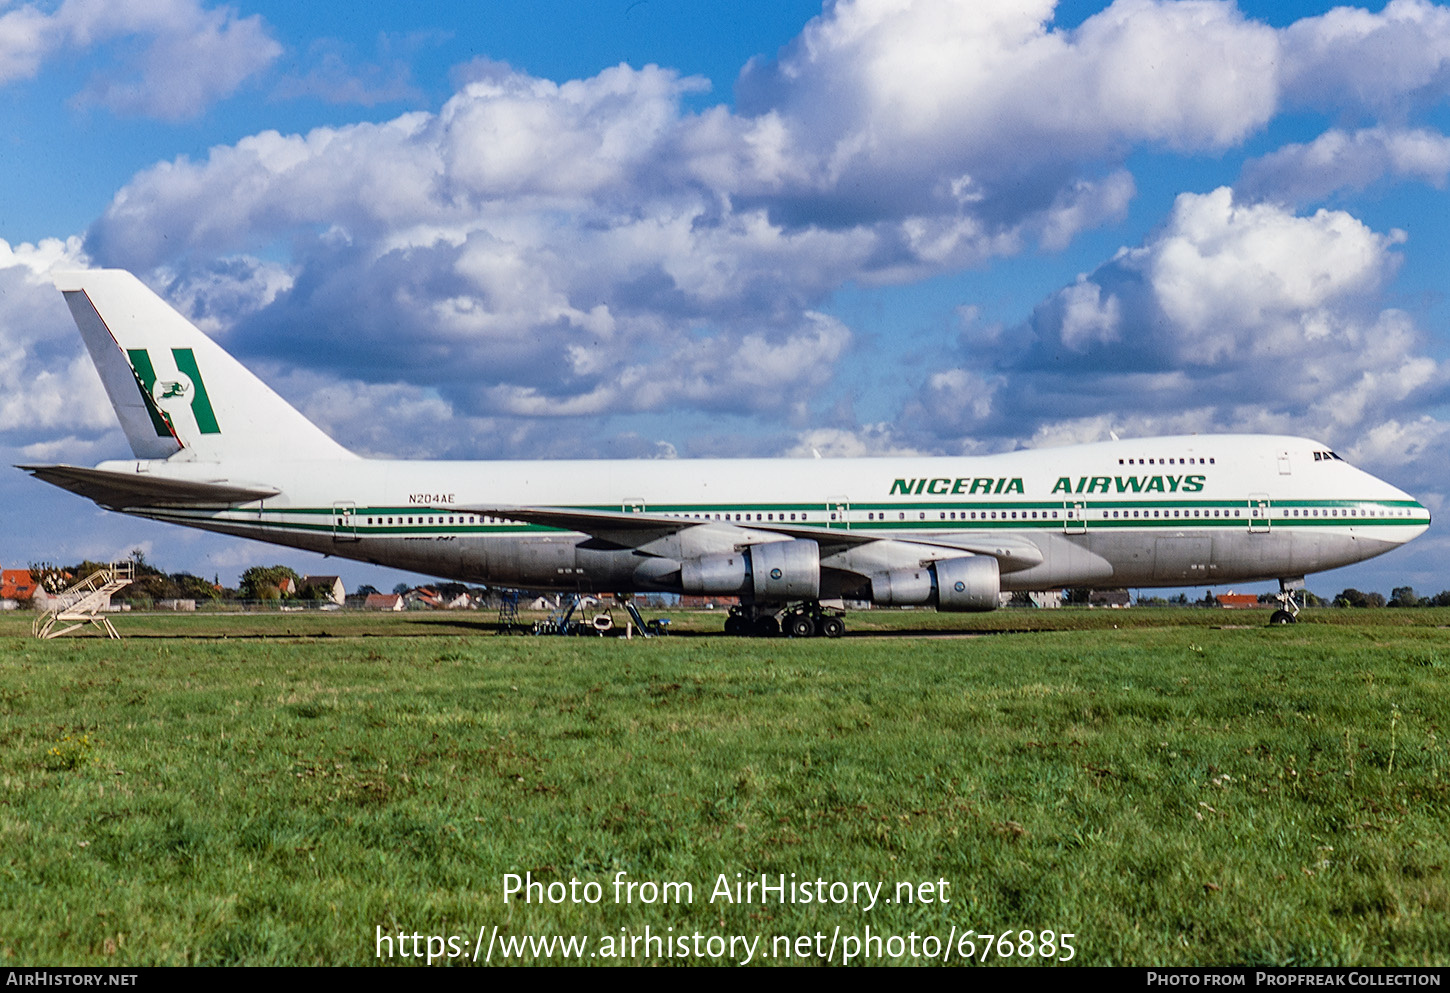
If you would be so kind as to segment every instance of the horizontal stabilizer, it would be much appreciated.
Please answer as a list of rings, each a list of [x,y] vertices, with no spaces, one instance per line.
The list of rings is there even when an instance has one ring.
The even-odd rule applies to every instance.
[[[22,466],[17,467],[44,481],[89,498],[104,507],[119,510],[130,508],[161,506],[230,506],[264,499],[280,494],[276,488],[238,484],[228,481],[194,481],[155,477],[144,473],[128,473],[64,465]]]

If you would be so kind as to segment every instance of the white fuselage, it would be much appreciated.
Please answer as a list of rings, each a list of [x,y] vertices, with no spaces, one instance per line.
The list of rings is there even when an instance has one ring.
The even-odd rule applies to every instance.
[[[142,516],[439,576],[500,586],[597,591],[679,590],[678,561],[781,538],[779,531],[851,532],[855,544],[820,543],[821,595],[869,599],[871,575],[920,564],[955,544],[976,550],[1000,536],[1001,589],[1020,591],[1085,586],[1178,586],[1293,578],[1377,556],[1425,532],[1430,513],[1408,494],[1334,457],[1322,444],[1290,436],[1208,435],[1120,441],[963,458],[900,457],[843,459],[471,462],[348,460],[344,461],[112,462],[97,468],[192,480],[264,485],[281,491],[276,497],[227,509],[127,508]],[[509,508],[561,508],[665,515],[699,522],[654,545],[624,547],[583,533],[508,519]],[[642,558],[676,562],[673,570]]]

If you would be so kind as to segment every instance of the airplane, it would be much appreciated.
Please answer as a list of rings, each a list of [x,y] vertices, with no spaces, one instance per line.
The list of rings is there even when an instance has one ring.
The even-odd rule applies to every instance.
[[[737,597],[724,626],[731,635],[841,636],[845,600],[956,611],[992,611],[1004,592],[1117,587],[1183,587],[1279,580],[1274,624],[1294,622],[1305,575],[1382,555],[1424,533],[1429,511],[1405,492],[1353,466],[1318,441],[1286,436],[1223,434],[1118,440],[976,457],[499,461],[380,460],[358,457],[324,433],[132,274],[123,270],[95,270],[55,276],[135,456],[94,466],[30,465],[16,467],[124,514],[492,587],[626,595],[643,592]]]

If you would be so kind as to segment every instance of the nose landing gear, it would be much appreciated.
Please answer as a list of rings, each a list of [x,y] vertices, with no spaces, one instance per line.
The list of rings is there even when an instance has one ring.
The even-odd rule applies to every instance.
[[[1275,611],[1271,616],[1269,622],[1270,626],[1281,626],[1296,623],[1300,608],[1295,598],[1296,593],[1304,589],[1305,582],[1302,576],[1297,578],[1280,579],[1280,591],[1274,596],[1281,603],[1281,608]]]

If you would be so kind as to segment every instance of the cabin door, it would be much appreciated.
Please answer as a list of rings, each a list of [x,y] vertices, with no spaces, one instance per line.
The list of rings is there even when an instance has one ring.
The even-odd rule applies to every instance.
[[[334,542],[350,542],[359,540],[356,529],[356,503],[351,501],[338,501],[333,504],[332,529]]]
[[[1264,533],[1269,531],[1271,524],[1270,511],[1271,503],[1267,494],[1257,493],[1250,495],[1248,503],[1249,513],[1249,532],[1254,533]]]
[[[1064,505],[1064,534],[1083,534],[1086,530],[1086,501],[1066,501]]]

